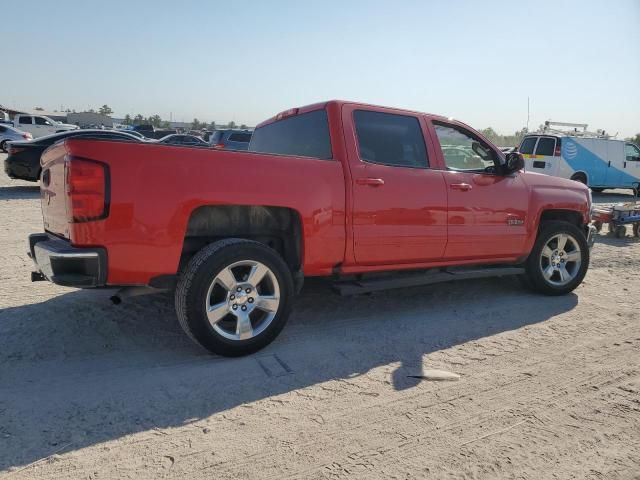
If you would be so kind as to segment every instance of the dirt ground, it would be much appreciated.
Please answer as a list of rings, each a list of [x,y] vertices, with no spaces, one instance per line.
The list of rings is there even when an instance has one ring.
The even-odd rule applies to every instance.
[[[194,345],[178,329],[170,296],[135,298],[117,307],[110,304],[108,291],[82,291],[29,281],[30,261],[25,254],[27,234],[42,231],[38,189],[31,183],[12,181],[0,174],[0,475],[0,479],[96,479],[119,478],[144,479],[180,478],[201,479],[425,479],[626,479],[640,478],[640,240],[631,237],[616,239],[603,233],[594,247],[591,267],[583,285],[569,296],[550,298],[526,292],[511,278],[461,282],[348,298],[335,297],[321,281],[307,284],[282,335],[259,355],[238,359],[212,357]],[[631,199],[625,191],[594,196],[599,204]],[[437,381],[438,371],[458,374],[458,381]]]

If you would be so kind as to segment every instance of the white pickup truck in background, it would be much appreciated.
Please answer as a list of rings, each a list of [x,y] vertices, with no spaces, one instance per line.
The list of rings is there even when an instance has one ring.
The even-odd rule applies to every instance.
[[[78,126],[57,122],[48,117],[40,115],[20,114],[15,114],[13,121],[13,125],[20,130],[31,133],[34,139],[36,138],[64,131],[78,129]]]

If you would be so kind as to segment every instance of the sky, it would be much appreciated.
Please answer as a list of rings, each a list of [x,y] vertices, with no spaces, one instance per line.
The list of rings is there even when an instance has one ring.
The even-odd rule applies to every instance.
[[[8,107],[83,110],[109,104],[116,117],[159,114],[163,119],[211,121],[253,125],[285,109],[331,99],[345,99],[452,116],[479,129],[489,127],[508,135],[527,125],[527,98],[530,97],[530,130],[547,120],[588,123],[591,130],[601,128],[625,138],[640,132],[640,0],[435,1],[419,0],[226,1],[104,0],[22,0],[2,2],[4,78],[0,84],[0,103]]]

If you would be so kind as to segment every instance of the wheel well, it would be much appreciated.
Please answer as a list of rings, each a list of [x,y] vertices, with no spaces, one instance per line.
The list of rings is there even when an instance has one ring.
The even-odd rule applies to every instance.
[[[585,180],[581,183],[584,183],[586,185],[588,182],[588,177],[585,172],[580,171],[573,174],[570,179],[576,181],[581,181],[577,179],[581,179]]]
[[[542,213],[540,220],[540,224],[541,226],[544,222],[556,220],[557,221],[565,221],[573,224],[577,226],[577,227],[581,227],[583,223],[583,219],[581,214],[579,212],[571,210],[565,210],[560,209],[556,210],[547,210]]]
[[[181,259],[181,265],[185,264],[195,253],[210,243],[226,238],[244,238],[260,242],[276,250],[283,258],[293,272],[301,271],[302,257],[302,226],[300,216],[295,210],[283,207],[231,205],[220,205],[218,206],[203,206],[194,210],[190,216],[185,235]]]

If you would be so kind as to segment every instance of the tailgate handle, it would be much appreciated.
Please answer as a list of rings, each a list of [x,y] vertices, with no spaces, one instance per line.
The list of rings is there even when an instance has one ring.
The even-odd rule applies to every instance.
[[[371,186],[375,187],[384,185],[384,180],[380,178],[358,178],[355,182],[359,185],[364,185]]]
[[[464,183],[460,183],[458,184],[451,184],[450,187],[453,190],[467,191],[471,189],[472,188],[470,184]]]

